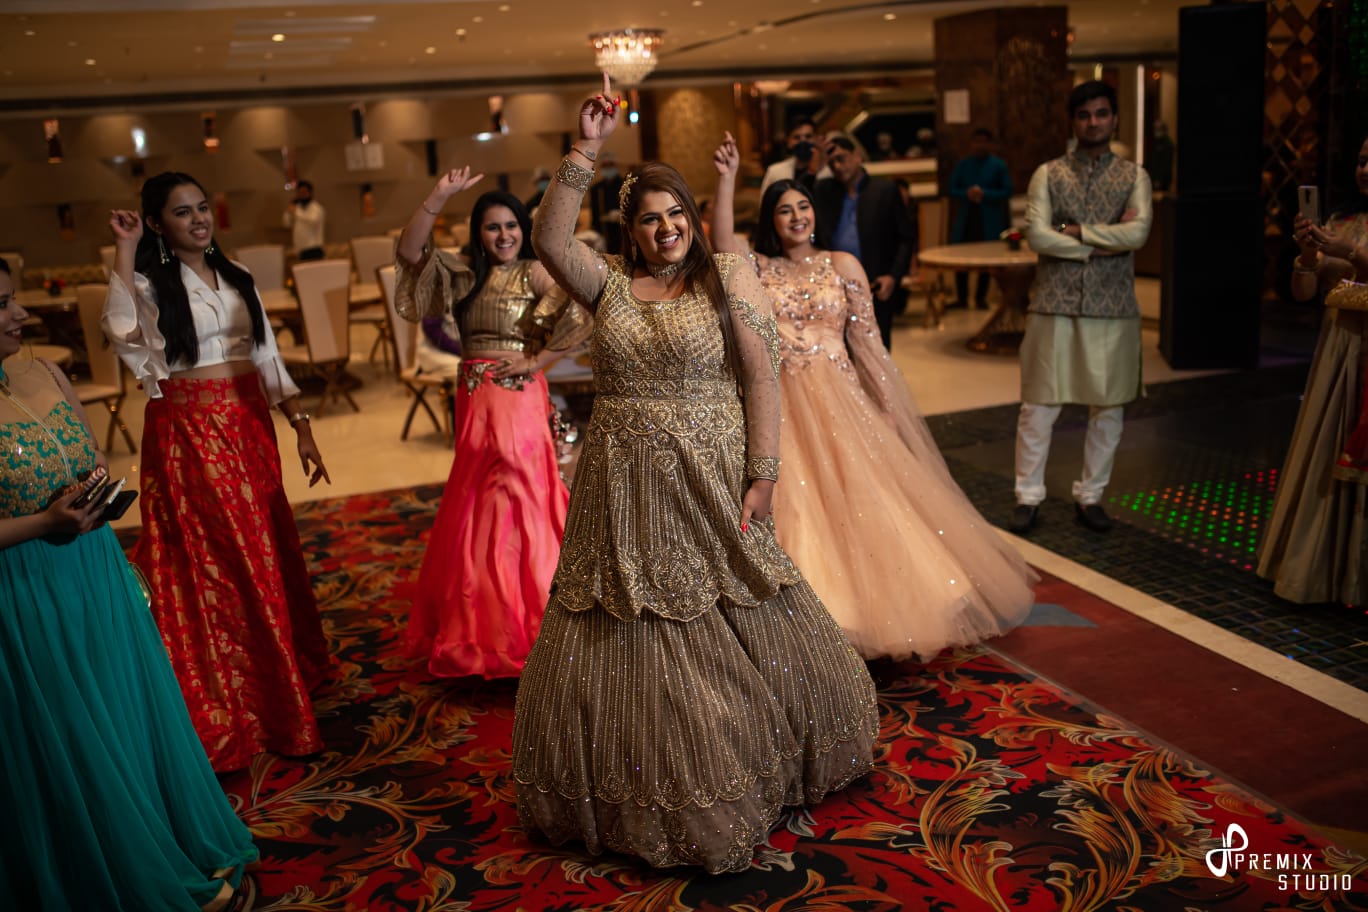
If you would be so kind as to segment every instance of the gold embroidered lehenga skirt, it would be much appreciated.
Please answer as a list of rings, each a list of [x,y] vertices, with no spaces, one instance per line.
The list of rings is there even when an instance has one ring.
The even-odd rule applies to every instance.
[[[513,767],[521,825],[558,843],[580,839],[592,854],[608,849],[640,856],[656,867],[695,864],[714,872],[743,870],[785,805],[813,803],[869,770],[878,723],[872,683],[860,659],[777,543],[769,522],[739,526],[744,479],[744,419],[733,381],[633,385],[604,375],[578,469],[555,589],[519,687],[513,737]]]

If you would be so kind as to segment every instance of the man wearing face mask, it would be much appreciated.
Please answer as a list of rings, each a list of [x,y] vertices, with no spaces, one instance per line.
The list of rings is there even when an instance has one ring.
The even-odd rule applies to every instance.
[[[769,166],[762,181],[761,194],[773,183],[779,180],[796,180],[811,190],[819,178],[831,177],[831,172],[823,162],[821,152],[816,143],[816,132],[814,122],[809,118],[803,117],[792,122],[787,137],[788,157]]]
[[[295,199],[285,212],[283,218],[284,227],[292,229],[292,240],[294,252],[300,261],[324,259],[324,234],[326,214],[322,205],[313,199],[313,185],[308,180],[302,180],[297,183]]]
[[[605,152],[600,155],[599,179],[591,185],[588,192],[594,229],[603,237],[609,254],[621,254],[621,241],[619,197],[623,179],[615,158],[611,153]]]

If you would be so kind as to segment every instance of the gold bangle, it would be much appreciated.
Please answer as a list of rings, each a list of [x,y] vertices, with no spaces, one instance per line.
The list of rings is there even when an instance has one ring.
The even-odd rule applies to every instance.
[[[567,157],[561,161],[556,173],[556,178],[562,183],[571,188],[582,192],[588,188],[595,172],[579,165]]]
[[[780,462],[779,457],[760,457],[748,457],[746,463],[746,475],[748,479],[765,479],[777,481],[779,472]]]

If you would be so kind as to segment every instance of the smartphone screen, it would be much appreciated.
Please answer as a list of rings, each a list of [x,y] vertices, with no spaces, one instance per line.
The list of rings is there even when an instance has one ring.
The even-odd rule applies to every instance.
[[[1319,187],[1312,185],[1300,185],[1298,191],[1299,213],[1314,224],[1320,225]]]

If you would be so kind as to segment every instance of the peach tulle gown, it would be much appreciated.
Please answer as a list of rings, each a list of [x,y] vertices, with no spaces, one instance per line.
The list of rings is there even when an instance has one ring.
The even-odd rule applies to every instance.
[[[781,481],[776,488],[774,511],[778,539],[863,658],[930,658],[946,647],[972,644],[1000,634],[1023,621],[1032,606],[1034,575],[1019,555],[997,535],[955,483],[901,375],[881,343],[867,289],[840,276],[826,254],[799,261],[754,255],[757,271],[775,303],[782,361]]]

